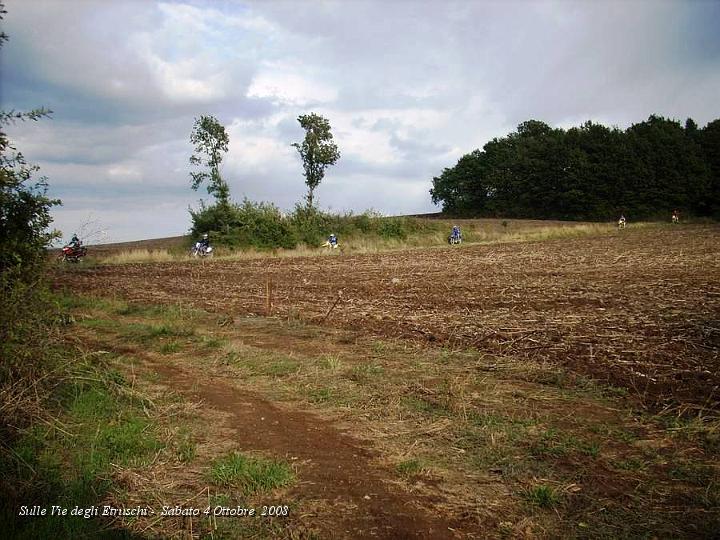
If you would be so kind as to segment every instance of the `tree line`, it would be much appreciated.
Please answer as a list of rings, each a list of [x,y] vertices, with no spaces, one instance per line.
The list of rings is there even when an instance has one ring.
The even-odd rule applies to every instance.
[[[461,157],[454,167],[444,169],[441,175],[434,178],[430,193],[434,204],[442,203],[443,213],[458,216],[490,216],[516,218],[591,220],[614,219],[621,213],[633,219],[667,217],[674,209],[686,214],[720,218],[720,119],[710,122],[702,129],[690,118],[684,124],[652,114],[647,120],[623,130],[588,121],[581,126],[568,129],[553,128],[541,121],[531,120],[521,123],[515,131],[502,138],[495,138],[483,146]]]

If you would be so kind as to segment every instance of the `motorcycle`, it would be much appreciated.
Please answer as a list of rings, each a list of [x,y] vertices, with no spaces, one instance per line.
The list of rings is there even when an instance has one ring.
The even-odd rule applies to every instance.
[[[190,256],[195,257],[213,257],[213,250],[212,246],[202,246],[200,242],[197,242],[190,250]]]
[[[451,234],[448,238],[448,243],[451,245],[458,245],[462,243],[462,236],[460,235],[453,235]]]
[[[63,262],[68,262],[77,263],[81,261],[81,259],[87,255],[87,249],[85,246],[73,247],[68,245],[63,247],[59,259]]]

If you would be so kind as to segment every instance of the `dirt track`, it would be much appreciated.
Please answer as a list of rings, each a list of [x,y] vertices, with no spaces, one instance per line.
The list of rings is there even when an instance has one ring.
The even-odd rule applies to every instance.
[[[179,390],[215,410],[224,413],[228,427],[235,433],[233,440],[242,450],[267,451],[296,460],[302,477],[300,482],[286,495],[294,501],[302,498],[304,511],[312,518],[313,529],[323,531],[324,538],[452,539],[460,536],[455,531],[464,527],[477,530],[480,525],[463,523],[455,516],[440,516],[424,511],[440,498],[396,493],[390,490],[382,477],[388,472],[378,470],[371,462],[376,452],[367,448],[369,444],[338,431],[334,423],[307,412],[283,409],[262,397],[246,390],[241,392],[218,378],[203,383],[201,374],[161,362],[150,363],[175,390]],[[313,503],[319,507],[316,512],[309,511]]]
[[[332,325],[363,330],[376,335],[395,336],[454,346],[472,346],[489,353],[569,365],[583,373],[599,376],[632,390],[656,406],[668,401],[717,408],[720,403],[720,227],[683,226],[675,228],[625,230],[603,237],[514,244],[468,246],[367,255],[231,261],[143,264],[106,266],[58,275],[58,284],[95,294],[119,296],[132,301],[188,304],[231,315],[266,314],[270,285],[273,316],[296,316]]]

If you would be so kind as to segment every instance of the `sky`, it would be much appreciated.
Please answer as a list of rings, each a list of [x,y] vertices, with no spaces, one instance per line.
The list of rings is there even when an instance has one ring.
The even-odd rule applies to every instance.
[[[180,235],[190,230],[189,207],[197,208],[200,199],[211,200],[203,186],[196,192],[190,188],[190,134],[196,117],[213,114],[226,128],[231,141],[221,169],[235,200],[269,201],[288,211],[307,193],[300,158],[291,144],[304,138],[296,117],[315,111],[328,119],[342,156],[315,191],[319,207],[337,212],[373,210],[389,215],[437,212],[429,197],[432,179],[467,153],[514,130],[520,122],[533,118],[565,129],[589,120],[623,128],[656,114],[682,121],[691,116],[701,127],[720,116],[720,1],[455,1],[383,0],[305,1],[3,0],[7,11],[1,26],[10,39],[0,50],[0,109],[27,110],[41,106],[53,110],[51,119],[12,125],[6,130],[18,149],[47,176],[51,194],[64,202],[53,210],[54,224],[68,238],[76,231],[86,231],[91,242],[122,241]]]

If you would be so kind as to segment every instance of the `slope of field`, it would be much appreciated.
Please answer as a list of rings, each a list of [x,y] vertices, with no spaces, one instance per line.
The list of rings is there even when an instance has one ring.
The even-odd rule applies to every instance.
[[[342,218],[351,232],[340,234],[340,244],[342,252],[357,254],[444,245],[454,224],[461,227],[465,241],[471,243],[486,243],[520,241],[595,235],[612,229],[612,224],[543,220],[459,219],[451,220],[439,215],[432,218],[406,216],[407,220],[397,228],[392,229],[392,234],[381,234],[365,231],[349,225],[351,218]],[[89,246],[89,260],[94,263],[111,264],[157,262],[166,262],[185,259],[191,240],[189,236],[162,238]],[[271,250],[254,248],[250,246],[231,248],[221,245],[215,245],[215,257],[245,259],[267,256]],[[316,246],[308,246],[302,243],[292,249],[274,249],[271,254],[289,257],[320,255]],[[54,249],[50,254],[57,256],[60,249]],[[397,218],[378,218],[392,220]]]
[[[186,242],[187,236],[172,237],[113,243],[107,244],[93,245],[89,246],[92,256],[106,256],[132,250],[141,250],[178,249],[184,247]]]
[[[720,526],[720,477],[717,420],[646,414],[614,388],[592,382],[551,364],[535,364],[473,350],[444,348],[364,335],[363,328],[347,330],[270,317],[234,317],[175,306],[144,305],[79,295],[60,298],[72,311],[72,338],[87,359],[109,371],[96,382],[99,387],[114,386],[143,406],[144,429],[133,437],[122,414],[106,413],[101,433],[125,433],[120,439],[99,437],[96,416],[82,425],[92,444],[75,445],[78,419],[72,415],[61,425],[73,427],[73,433],[56,431],[50,441],[57,463],[84,463],[97,452],[114,457],[100,473],[113,484],[90,499],[93,503],[154,508],[157,514],[106,521],[104,525],[154,538],[290,538],[295,540],[388,538],[447,539],[526,538],[715,538]],[[158,515],[161,506],[257,508],[257,518],[199,513],[193,517]],[[270,469],[227,467],[238,459],[274,465],[290,473],[280,482]],[[70,517],[67,530],[81,530],[88,520]],[[259,514],[267,505],[286,509],[278,516]],[[153,452],[143,454],[138,439],[154,441]],[[118,456],[118,445],[136,457]]]
[[[517,360],[561,364],[627,388],[654,406],[680,403],[691,407],[714,408],[718,406],[720,331],[720,228],[713,226],[684,226],[615,231],[604,236],[539,242],[417,250],[381,254],[310,258],[267,258],[258,260],[144,264],[109,266],[59,273],[57,284],[97,295],[114,295],[133,301],[190,305],[231,315],[258,314],[300,318],[363,331],[378,336],[400,337],[453,347],[471,347],[499,356],[511,356]]]

